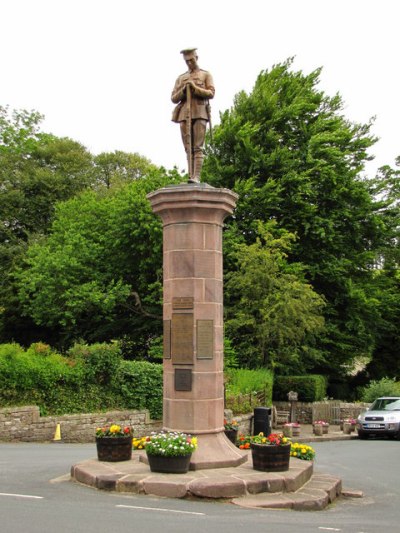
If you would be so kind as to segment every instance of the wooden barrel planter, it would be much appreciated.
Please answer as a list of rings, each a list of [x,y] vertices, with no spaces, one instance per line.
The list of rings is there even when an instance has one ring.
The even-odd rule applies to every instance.
[[[291,445],[289,444],[281,446],[267,445],[251,443],[251,450],[253,462],[253,468],[256,470],[270,472],[280,472],[289,470],[290,455]]]
[[[151,472],[168,473],[174,473],[179,474],[188,472],[191,458],[191,454],[183,456],[163,456],[147,454],[149,464]]]
[[[126,461],[131,459],[132,453],[132,436],[126,437],[97,437],[96,440],[97,453],[99,461],[111,462]]]

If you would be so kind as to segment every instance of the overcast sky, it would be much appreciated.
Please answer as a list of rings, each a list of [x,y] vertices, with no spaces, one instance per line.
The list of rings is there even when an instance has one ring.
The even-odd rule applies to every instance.
[[[381,138],[372,151],[376,157],[368,172],[384,164],[394,165],[394,160],[400,153],[398,126],[400,122],[399,92],[398,87],[400,2],[396,0],[220,0],[186,1],[182,0],[0,0],[1,27],[0,32],[1,60],[0,104],[16,108],[35,109],[46,116],[41,130],[80,141],[93,153],[118,150],[137,152],[156,164],[171,168],[175,165],[182,171],[185,167],[185,158],[177,125],[170,121],[173,106],[170,97],[175,80],[186,68],[179,50],[197,46],[200,66],[213,74],[217,94],[212,103],[213,123],[219,123],[219,112],[231,108],[236,92],[251,90],[259,73],[295,55],[294,68],[307,74],[319,67],[323,67],[320,88],[330,95],[340,92],[345,102],[345,115],[350,120],[364,123],[376,115],[373,133]]]

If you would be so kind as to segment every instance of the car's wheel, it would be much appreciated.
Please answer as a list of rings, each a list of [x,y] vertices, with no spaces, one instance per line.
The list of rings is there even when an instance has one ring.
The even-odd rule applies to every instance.
[[[361,439],[365,440],[368,439],[369,435],[367,433],[361,432],[359,430],[358,435],[358,437]]]

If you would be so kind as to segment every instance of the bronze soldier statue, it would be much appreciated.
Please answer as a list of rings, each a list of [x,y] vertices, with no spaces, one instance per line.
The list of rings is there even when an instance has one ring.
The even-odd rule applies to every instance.
[[[198,57],[196,52],[197,48],[181,50],[183,57],[188,67],[188,71],[178,77],[175,83],[171,98],[173,103],[177,104],[173,113],[172,120],[180,124],[181,134],[187,156],[188,164],[189,182],[199,182],[204,156],[203,152],[207,123],[210,122],[210,109],[209,100],[214,97],[215,91],[213,80],[211,74],[204,70],[200,69],[197,62]]]

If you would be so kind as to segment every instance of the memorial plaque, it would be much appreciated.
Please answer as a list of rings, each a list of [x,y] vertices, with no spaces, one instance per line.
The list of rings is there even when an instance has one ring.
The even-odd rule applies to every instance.
[[[197,320],[197,359],[212,359],[214,354],[213,345],[214,347],[214,327],[213,320]]]
[[[163,354],[165,359],[170,359],[171,357],[171,320],[164,320],[163,323]]]
[[[194,355],[193,334],[193,313],[175,313],[172,315],[171,336],[171,355],[173,364],[193,364]]]
[[[178,309],[193,309],[194,305],[194,298],[192,297],[174,297],[172,300],[172,308],[173,310]]]
[[[175,369],[175,391],[191,391],[192,389],[192,371],[189,369]]]

